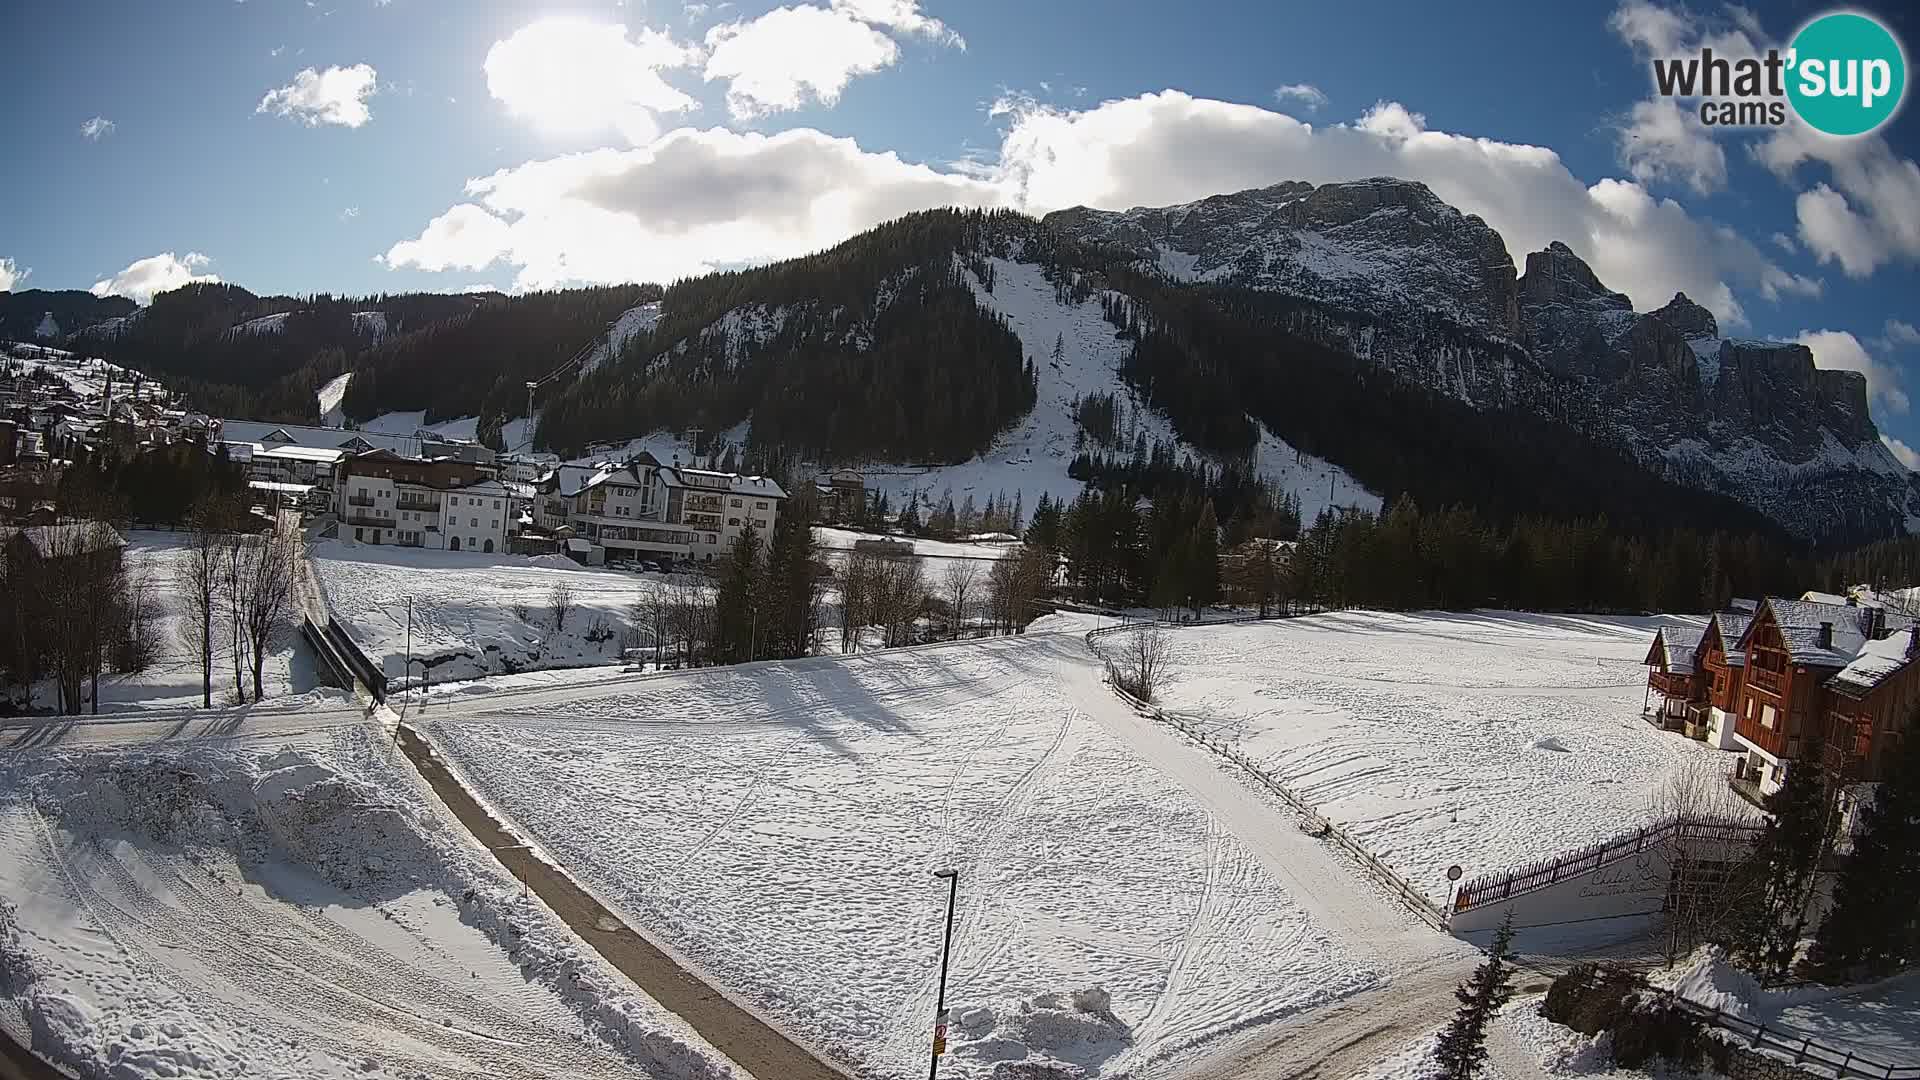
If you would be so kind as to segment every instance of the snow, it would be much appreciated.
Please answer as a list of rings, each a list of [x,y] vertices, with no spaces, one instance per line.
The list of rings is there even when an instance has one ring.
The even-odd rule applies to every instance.
[[[55,339],[61,334],[61,327],[49,312],[43,314],[42,318],[35,328],[35,336],[42,339]]]
[[[33,1049],[81,1075],[123,1077],[452,1077],[559,1074],[595,1078],[716,1078],[731,1074],[729,1063],[681,1022],[610,969],[448,819],[406,764],[395,765],[376,727],[363,724],[271,744],[218,737],[114,752],[62,750],[17,753],[0,763],[0,912],[0,1014],[19,1016]]]
[[[283,334],[291,312],[282,312],[265,316],[237,324],[228,331],[229,335],[254,334]]]
[[[1700,1004],[1792,1036],[1806,1036],[1829,1047],[1887,1065],[1920,1068],[1920,974],[1911,973],[1868,985],[1830,987],[1807,985],[1768,990],[1751,975],[1732,964],[1720,948],[1706,946],[1675,969],[1655,974],[1654,982]]]
[[[862,469],[869,487],[887,492],[892,505],[903,509],[914,492],[924,504],[943,501],[949,491],[958,503],[970,493],[981,506],[989,495],[1021,493],[1024,507],[1030,512],[1042,493],[1071,502],[1084,486],[1065,472],[1076,451],[1072,402],[1094,394],[1112,394],[1128,405],[1147,441],[1179,442],[1167,418],[1138,402],[1118,372],[1130,348],[1104,318],[1098,296],[1078,305],[1056,303],[1054,289],[1038,266],[995,257],[993,291],[989,294],[977,278],[969,277],[979,302],[1006,317],[1038,371],[1037,401],[1032,412],[975,459],[958,465],[929,467],[870,465]],[[1304,519],[1310,522],[1332,495],[1334,503],[1378,508],[1379,501],[1343,471],[1319,458],[1297,455],[1293,448],[1263,428],[1258,454],[1259,470],[1301,495]],[[1063,344],[1063,358],[1057,366],[1052,359],[1056,340]],[[1181,452],[1204,456],[1182,443]]]
[[[1315,914],[1339,895],[1293,892],[1275,880],[1298,862],[1249,845],[1318,845],[1197,756],[1195,779],[1180,778],[1097,715],[1120,707],[1077,636],[1029,636],[581,684],[528,688],[436,700],[420,713],[439,744],[485,799],[598,896],[794,1034],[876,1079],[924,1072],[946,889],[931,871],[951,866],[961,873],[949,1000],[955,1022],[943,1076],[986,1079],[1010,1063],[1072,1062],[1100,1075],[1153,1075],[1148,1066],[1234,1030],[1284,1017],[1374,986],[1391,970],[1375,950],[1397,933],[1357,915],[1362,931]],[[1255,824],[1195,797],[1196,788],[1251,807]],[[1380,905],[1390,928],[1412,921]],[[1453,945],[1421,928],[1423,946]]]
[[[628,309],[615,319],[608,329],[606,337],[597,341],[580,369],[580,375],[587,375],[618,355],[635,335],[643,331],[650,332],[657,324],[661,314],[661,302],[654,301]]]
[[[127,533],[123,558],[131,580],[144,583],[148,598],[159,610],[150,635],[157,651],[148,669],[137,674],[102,676],[100,712],[109,713],[197,706],[202,699],[202,671],[185,628],[184,601],[175,582],[187,556],[184,533],[135,531]],[[314,691],[319,684],[310,657],[294,644],[297,632],[290,623],[274,642],[263,668],[263,687],[271,700]],[[216,632],[213,693],[216,705],[233,703],[234,693],[231,654],[223,628]],[[35,703],[48,708],[58,697],[51,680],[43,680],[36,688]],[[251,671],[246,674],[246,684],[251,694]]]
[[[346,372],[334,378],[321,387],[316,393],[318,407],[322,417],[321,424],[327,427],[344,427],[345,417],[341,407],[341,403],[353,378],[353,372]]]
[[[1671,776],[1702,760],[1718,766],[1720,751],[1650,726],[1639,717],[1647,678],[1641,663],[1654,630],[1663,625],[1699,626],[1699,620],[1565,616],[1500,612],[1398,614],[1347,612],[1265,623],[1176,630],[1162,705],[1227,739],[1439,903],[1448,897],[1444,869],[1458,862],[1469,878],[1548,857],[1625,831],[1653,819],[1652,800]]]
[[[356,642],[397,681],[405,676],[408,641],[408,600],[412,600],[412,656],[430,660],[432,684],[503,672],[616,664],[620,661],[619,631],[628,623],[628,610],[662,576],[580,566],[563,556],[522,557],[375,545],[336,540],[316,543],[312,560],[333,616],[350,630]],[[576,608],[556,632],[549,606],[550,591],[561,583],[571,589]],[[604,618],[616,636],[596,644],[585,639],[596,618]],[[523,620],[513,610],[516,603],[525,605],[528,617]]]
[[[1720,338],[1703,338],[1688,339],[1687,344],[1695,355],[1700,379],[1703,386],[1710,388],[1716,384],[1720,371],[1720,353],[1723,342]]]
[[[426,410],[386,412],[359,425],[358,430],[371,433],[412,437],[419,431],[425,431],[443,438],[458,441],[478,441],[478,416],[461,417],[430,424],[426,423]],[[502,425],[503,444],[509,449],[523,448],[529,437],[526,418],[522,416],[504,421]]]
[[[369,336],[374,344],[378,344],[389,333],[389,324],[387,312],[379,310],[353,312],[351,317],[356,331]]]

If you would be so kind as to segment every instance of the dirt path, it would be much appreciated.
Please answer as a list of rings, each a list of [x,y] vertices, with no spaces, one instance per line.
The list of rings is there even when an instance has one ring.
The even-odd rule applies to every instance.
[[[514,876],[529,886],[577,935],[660,1004],[687,1021],[706,1040],[749,1073],[764,1080],[846,1080],[847,1074],[795,1043],[752,1012],[709,985],[629,927],[570,878],[534,854],[525,842],[481,806],[418,734],[403,724],[399,730],[400,745],[423,777],[455,816]]]

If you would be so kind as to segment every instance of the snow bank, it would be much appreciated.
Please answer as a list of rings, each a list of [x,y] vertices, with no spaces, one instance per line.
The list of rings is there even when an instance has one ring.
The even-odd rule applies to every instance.
[[[1095,986],[1068,994],[1047,993],[1008,1002],[973,1006],[956,1012],[949,1030],[953,1069],[963,1073],[981,1072],[998,1080],[1072,1080],[1099,1075],[1102,1067],[1134,1044],[1132,1031],[1111,1012],[1111,996]]]
[[[0,909],[0,993],[24,1012],[36,1051],[85,1075],[207,1077],[247,1073],[272,1077],[467,1074],[473,1069],[708,1080],[736,1075],[731,1065],[678,1019],[632,987],[438,813],[416,777],[395,771],[371,728],[353,728],[271,753],[222,743],[124,753],[55,752],[0,765],[0,788],[26,797],[0,808],[0,890],[19,901]]]

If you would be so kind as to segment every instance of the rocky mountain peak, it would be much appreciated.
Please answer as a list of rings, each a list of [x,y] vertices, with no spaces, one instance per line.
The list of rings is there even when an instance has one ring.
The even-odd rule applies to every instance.
[[[1650,313],[1651,317],[1667,325],[1689,341],[1704,339],[1719,339],[1717,320],[1709,310],[1694,302],[1683,292],[1677,292],[1671,301],[1664,306]]]
[[[1520,302],[1523,306],[1573,303],[1607,308],[1631,310],[1632,305],[1628,296],[1607,289],[1588,265],[1566,243],[1555,240],[1546,249],[1527,255],[1525,272],[1519,283]]]

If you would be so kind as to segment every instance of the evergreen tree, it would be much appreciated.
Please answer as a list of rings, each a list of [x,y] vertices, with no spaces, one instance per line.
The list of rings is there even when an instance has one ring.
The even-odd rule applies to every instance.
[[[748,526],[739,534],[719,572],[715,614],[714,649],[721,663],[737,663],[753,659],[758,651],[758,637],[764,628],[761,624],[759,585],[763,580],[759,565],[759,537],[755,528]]]
[[[768,658],[789,658],[809,655],[817,619],[819,587],[814,568],[818,557],[810,523],[812,497],[809,486],[798,489],[773,525],[760,593],[765,599],[762,630],[757,655]]]
[[[1218,597],[1219,560],[1218,547],[1218,525],[1212,501],[1207,501],[1202,507],[1197,521],[1194,525],[1185,560],[1185,597],[1197,620],[1205,607],[1215,602]]]
[[[1434,1058],[1446,1080],[1472,1080],[1488,1057],[1484,1044],[1487,1027],[1496,1011],[1506,1004],[1513,994],[1509,958],[1514,930],[1510,912],[1496,933],[1486,959],[1456,991],[1460,1007],[1453,1021],[1439,1038]]]
[[[1823,741],[1810,735],[1803,739],[1803,754],[1789,766],[1783,786],[1765,801],[1771,815],[1756,845],[1752,863],[1759,887],[1744,895],[1733,922],[1732,950],[1745,967],[1765,980],[1783,980],[1792,969],[1806,925],[1809,904],[1819,865],[1832,844],[1834,791],[1819,764]]]
[[[1879,784],[1872,800],[1860,809],[1851,852],[1845,857],[1836,886],[1833,906],[1820,928],[1809,958],[1814,965],[1839,981],[1881,977],[1920,960],[1920,720],[1911,721],[1891,752],[1884,781]]]
[[[1061,543],[1061,512],[1058,505],[1048,494],[1043,492],[1037,504],[1024,535],[1026,543],[1041,550],[1051,553],[1059,551]]]

